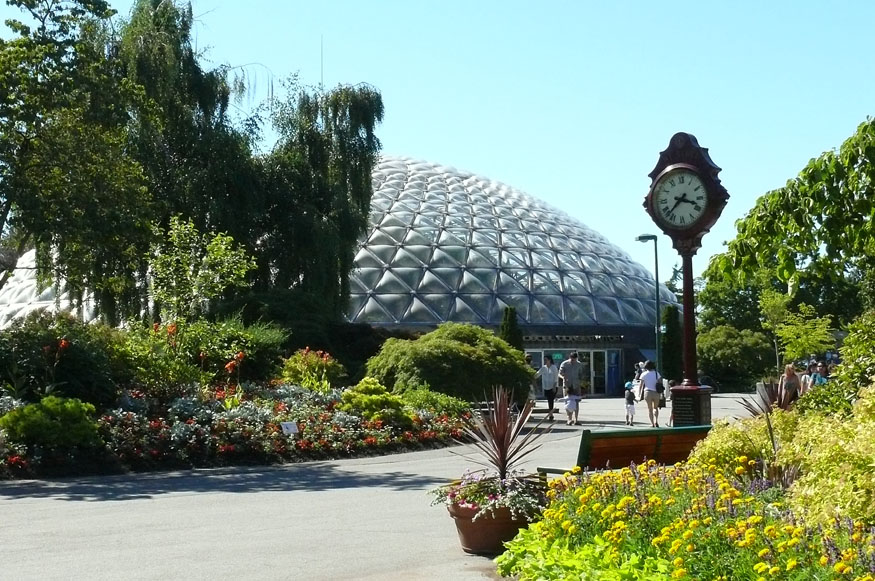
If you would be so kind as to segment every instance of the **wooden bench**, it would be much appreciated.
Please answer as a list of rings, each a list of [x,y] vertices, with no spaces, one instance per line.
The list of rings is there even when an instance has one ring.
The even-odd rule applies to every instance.
[[[686,459],[697,442],[705,437],[710,429],[710,425],[696,426],[595,431],[583,430],[581,437],[576,465],[588,470],[622,468],[634,463],[639,464],[651,459],[662,464],[672,464]],[[563,474],[569,470],[537,467],[537,471],[544,477],[548,474]]]

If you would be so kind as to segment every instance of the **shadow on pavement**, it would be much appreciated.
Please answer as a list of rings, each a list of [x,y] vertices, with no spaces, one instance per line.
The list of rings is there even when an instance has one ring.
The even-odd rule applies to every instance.
[[[0,500],[47,498],[74,501],[119,501],[148,498],[169,493],[208,493],[213,492],[232,493],[310,491],[320,491],[350,488],[387,488],[398,491],[433,487],[442,484],[445,480],[397,471],[377,474],[349,471],[328,463],[304,463],[277,467],[239,467],[166,473],[153,473],[82,478],[48,481],[0,482]]]

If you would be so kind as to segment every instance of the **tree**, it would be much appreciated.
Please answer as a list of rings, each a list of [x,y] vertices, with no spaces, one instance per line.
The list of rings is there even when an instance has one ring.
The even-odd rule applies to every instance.
[[[721,325],[700,333],[697,338],[697,352],[699,364],[704,374],[712,377],[722,386],[732,388],[747,388],[769,368],[770,350],[769,340],[764,334],[745,329],[740,330],[728,325]]]
[[[679,382],[683,379],[683,340],[681,322],[681,313],[676,305],[668,305],[662,308],[662,323],[665,329],[661,335],[662,346],[661,351],[661,374],[668,379]]]
[[[867,119],[837,151],[829,151],[811,160],[796,178],[789,180],[784,187],[767,193],[759,199],[753,209],[737,223],[738,233],[725,254],[718,256],[719,270],[741,276],[747,276],[764,267],[772,270],[779,280],[792,283],[804,273],[821,286],[847,278],[858,280],[862,273],[872,270],[875,244],[875,223],[871,218],[875,211],[875,120]]]
[[[697,304],[700,309],[698,320],[699,330],[704,331],[719,326],[729,325],[739,329],[749,329],[753,331],[762,331],[759,303],[760,293],[760,285],[755,281],[751,280],[741,281],[735,278],[725,277],[720,273],[713,272],[713,262],[703,275],[705,283],[697,298]]]
[[[772,289],[762,289],[759,301],[759,308],[762,319],[762,328],[771,334],[773,343],[776,363],[775,362],[777,372],[781,373],[780,341],[779,330],[782,324],[786,321],[789,314],[790,298],[788,295],[779,292]]]
[[[503,318],[500,327],[498,336],[505,341],[511,346],[522,351],[524,347],[523,335],[518,323],[516,307],[505,307],[503,314]]]
[[[835,346],[835,340],[830,327],[830,316],[816,317],[816,313],[814,308],[803,303],[799,305],[798,310],[788,312],[781,323],[776,327],[776,333],[784,349],[785,360],[790,362],[797,361],[807,356],[811,353],[822,353]]]
[[[126,148],[126,106],[136,93],[129,86],[114,84],[103,46],[99,24],[113,14],[106,3],[98,0],[72,0],[68,2],[35,2],[15,0],[8,2],[24,10],[35,24],[31,27],[16,19],[6,22],[17,36],[0,42],[0,228],[6,245],[14,245],[18,253],[31,246],[36,248],[38,273],[44,284],[51,280],[80,301],[86,291],[92,291],[99,307],[112,318],[119,306],[138,298],[136,273],[143,271],[142,257],[149,240],[149,200],[141,170]],[[8,269],[0,279],[1,287],[12,273]]]
[[[177,217],[173,217],[163,243],[155,246],[151,261],[151,283],[153,296],[160,309],[162,318],[167,321],[185,321],[202,312],[208,302],[220,296],[227,288],[248,286],[247,273],[255,267],[253,259],[247,256],[244,250],[236,245],[231,237],[223,234],[200,234],[191,222],[183,222]]]
[[[295,288],[319,298],[328,312],[337,317],[347,307],[349,292],[348,272],[352,268],[357,242],[366,231],[372,193],[372,173],[381,146],[374,130],[384,115],[380,93],[368,85],[342,86],[326,92],[309,92],[298,87],[293,79],[287,83],[288,94],[286,99],[274,103],[270,113],[271,121],[280,138],[274,150],[263,159],[265,191],[263,205],[257,223],[257,288]]]

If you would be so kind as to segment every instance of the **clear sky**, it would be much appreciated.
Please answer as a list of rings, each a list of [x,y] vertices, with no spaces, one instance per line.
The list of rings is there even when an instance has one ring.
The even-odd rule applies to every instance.
[[[697,275],[735,234],[734,222],[751,209],[758,197],[795,176],[812,157],[839,146],[875,108],[875,44],[871,28],[875,18],[875,2],[791,0],[715,2],[647,1],[397,0],[194,0],[195,38],[208,63],[242,66],[254,84],[253,105],[289,74],[298,73],[303,84],[319,85],[368,83],[381,90],[386,116],[379,133],[385,154],[411,156],[473,172],[512,185],[563,210],[604,235],[652,272],[653,247],[634,241],[637,234],[658,232],[641,206],[651,181],[647,177],[674,132],[692,132],[723,170],[720,176],[731,197],[720,221],[706,237],[693,266]],[[679,260],[666,236],[659,235],[660,280],[665,280]],[[132,0],[110,1],[123,17],[129,13]]]

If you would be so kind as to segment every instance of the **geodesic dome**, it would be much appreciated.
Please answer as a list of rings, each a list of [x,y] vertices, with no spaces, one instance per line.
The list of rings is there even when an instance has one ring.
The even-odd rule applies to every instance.
[[[536,326],[570,325],[577,327],[652,326],[655,318],[654,283],[652,275],[606,238],[565,213],[510,186],[449,167],[402,157],[384,157],[373,173],[374,194],[371,205],[370,230],[357,253],[351,280],[350,321],[382,325],[431,326],[447,321],[499,326],[505,306],[515,307],[521,324]],[[662,287],[661,301],[677,303],[673,293]]]

